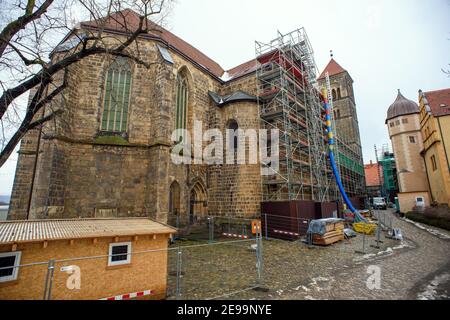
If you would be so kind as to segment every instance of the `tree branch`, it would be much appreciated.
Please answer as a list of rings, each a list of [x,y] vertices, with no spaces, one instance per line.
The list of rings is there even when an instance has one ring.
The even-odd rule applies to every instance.
[[[17,19],[8,24],[0,33],[0,57],[2,57],[4,52],[6,48],[9,44],[11,40],[19,31],[23,29],[31,22],[39,18],[43,14],[47,11],[48,7],[52,4],[54,0],[47,0],[33,13],[32,11],[35,4],[35,0],[28,0],[27,6],[25,10],[25,14],[21,16]]]

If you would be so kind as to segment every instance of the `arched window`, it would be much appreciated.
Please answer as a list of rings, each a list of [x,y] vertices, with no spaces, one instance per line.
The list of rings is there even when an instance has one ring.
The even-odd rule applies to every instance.
[[[239,127],[238,123],[234,120],[230,120],[227,127],[228,130],[231,130],[229,134],[230,134],[228,141],[229,145],[229,150],[231,151],[232,149],[234,153],[236,153],[238,149],[238,131]]]
[[[337,99],[341,99],[341,91],[339,87],[337,90]]]
[[[333,100],[336,100],[336,90],[334,89],[332,89],[332,94]]]
[[[187,112],[188,92],[187,79],[182,75],[180,73],[177,77],[176,96],[176,129],[186,129],[187,125]]]
[[[131,81],[131,66],[126,58],[118,57],[109,67],[106,78],[104,98],[102,119],[101,130],[111,132],[126,132],[129,112]]]

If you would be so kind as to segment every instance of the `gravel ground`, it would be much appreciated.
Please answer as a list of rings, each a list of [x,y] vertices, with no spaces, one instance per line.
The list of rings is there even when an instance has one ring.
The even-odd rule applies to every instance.
[[[192,247],[187,246],[207,243],[203,241],[179,241],[175,246],[183,246],[182,257],[181,299],[207,299],[211,298],[232,299],[448,299],[450,280],[450,241],[441,235],[442,229],[436,234],[432,228],[422,228],[392,215],[394,219],[394,226],[402,229],[405,240],[401,242],[383,237],[379,249],[372,247],[375,243],[375,237],[367,237],[365,252],[361,254],[363,235],[326,247],[309,247],[301,242],[291,242],[276,240],[263,240],[264,265],[263,286],[266,290],[252,290],[257,285],[256,254],[249,248],[254,241],[239,243],[217,244],[212,246]],[[176,278],[176,250],[169,255],[169,299],[175,298]],[[367,269],[376,266],[381,272],[381,289],[369,290],[366,283],[370,275]]]

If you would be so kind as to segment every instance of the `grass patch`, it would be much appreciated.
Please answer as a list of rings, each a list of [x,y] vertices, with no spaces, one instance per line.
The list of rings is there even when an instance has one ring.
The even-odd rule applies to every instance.
[[[413,221],[440,228],[450,231],[450,217],[443,217],[435,216],[430,214],[413,212],[410,212],[406,214],[406,218],[407,218]]]

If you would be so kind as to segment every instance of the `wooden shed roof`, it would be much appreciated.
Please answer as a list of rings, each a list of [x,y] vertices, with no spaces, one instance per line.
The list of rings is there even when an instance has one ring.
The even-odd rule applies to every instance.
[[[0,222],[0,244],[50,241],[76,239],[99,238],[125,236],[151,235],[160,234],[174,234],[176,230],[170,227],[146,218],[128,218],[124,219],[87,219],[65,220],[37,220],[15,221],[8,221]]]

